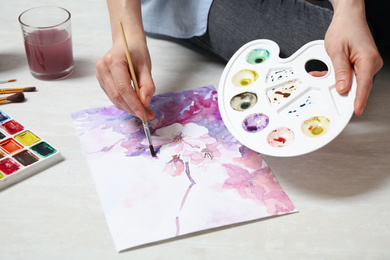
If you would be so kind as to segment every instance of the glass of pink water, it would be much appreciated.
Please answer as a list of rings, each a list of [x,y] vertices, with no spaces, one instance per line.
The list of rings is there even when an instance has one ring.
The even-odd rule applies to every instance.
[[[70,12],[63,8],[54,6],[43,6],[29,9],[22,13],[19,17],[19,21],[21,25],[28,64],[31,74],[36,78],[42,80],[52,80],[65,78],[73,72],[74,66],[72,46],[71,23],[71,16]]]

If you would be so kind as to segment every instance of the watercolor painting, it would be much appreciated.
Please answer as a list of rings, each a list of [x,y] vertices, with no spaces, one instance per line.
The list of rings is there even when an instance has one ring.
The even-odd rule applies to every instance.
[[[211,86],[171,93],[154,96],[149,108],[156,112],[156,118],[148,122],[157,157],[151,157],[141,120],[112,106],[84,110],[72,113],[72,117],[88,162],[115,245],[118,251],[195,232],[271,216],[295,212],[295,207],[260,154],[249,149],[239,143],[226,128],[219,113],[217,91]]]

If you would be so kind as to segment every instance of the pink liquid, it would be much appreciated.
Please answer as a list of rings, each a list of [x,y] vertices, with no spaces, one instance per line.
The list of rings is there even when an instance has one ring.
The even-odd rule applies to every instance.
[[[72,43],[72,38],[66,30],[57,30],[44,31],[35,31],[25,36],[25,46],[27,58],[30,70],[33,76],[39,79],[46,80],[57,79],[65,77],[71,74],[74,66],[73,62]]]

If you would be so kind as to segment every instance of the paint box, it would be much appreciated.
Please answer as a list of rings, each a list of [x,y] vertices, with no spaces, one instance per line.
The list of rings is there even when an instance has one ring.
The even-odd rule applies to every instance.
[[[290,57],[283,59],[279,57],[280,50],[278,45],[274,42],[269,40],[255,40],[244,45],[234,54],[226,66],[222,74],[218,90],[220,111],[225,124],[234,137],[251,149],[264,154],[275,156],[296,156],[311,152],[322,147],[334,139],[347,125],[353,113],[353,106],[356,90],[356,78],[353,74],[353,81],[351,90],[345,95],[338,94],[335,87],[335,75],[332,61],[326,52],[323,40],[309,42]]]
[[[32,175],[54,164],[62,159],[60,152],[30,129],[0,110],[0,189],[2,189]]]

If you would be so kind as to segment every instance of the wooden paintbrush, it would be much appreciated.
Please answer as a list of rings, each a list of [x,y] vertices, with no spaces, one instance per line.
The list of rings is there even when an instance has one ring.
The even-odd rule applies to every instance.
[[[20,102],[24,101],[25,97],[23,93],[18,93],[5,97],[0,98],[0,104],[14,102]]]
[[[36,87],[27,87],[23,88],[12,88],[0,89],[0,94],[8,94],[12,93],[27,92],[32,92],[36,90]]]
[[[9,80],[0,80],[0,84],[11,82],[15,82],[17,80],[15,79],[11,79]]]
[[[123,27],[122,22],[119,22],[120,29],[126,54],[127,59],[130,72],[134,86],[135,91],[138,97],[139,98],[140,98],[138,82],[137,81],[130,55],[128,48],[127,42],[124,31]],[[151,153],[153,157],[156,157],[156,155],[152,144],[151,137],[149,129],[146,114],[146,110],[145,112],[142,120],[144,131],[149,143],[149,148]]]

